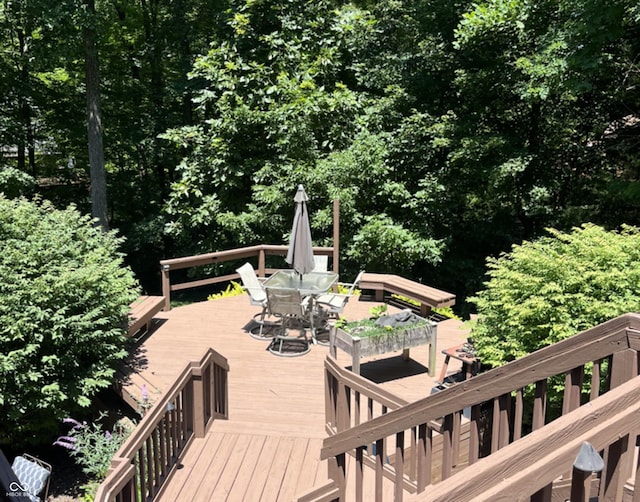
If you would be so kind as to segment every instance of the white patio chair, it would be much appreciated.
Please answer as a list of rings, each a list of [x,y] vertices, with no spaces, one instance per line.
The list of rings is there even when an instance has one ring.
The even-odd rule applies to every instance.
[[[314,255],[314,260],[315,266],[313,270],[315,272],[327,272],[328,270],[328,256],[326,255]]]
[[[337,319],[344,309],[349,300],[353,295],[354,290],[361,279],[365,271],[360,271],[353,283],[338,283],[339,285],[349,288],[346,294],[344,293],[326,293],[317,297],[314,302],[317,308],[323,311],[316,314],[321,318]]]
[[[259,328],[256,333],[256,327],[251,328],[249,332],[252,337],[259,339],[271,339],[272,335],[265,335],[264,330],[265,320],[268,305],[266,292],[255,271],[252,265],[248,262],[235,270],[240,276],[244,289],[248,293],[251,305],[260,306],[262,309],[260,313],[254,315],[253,317]]]
[[[280,332],[273,339],[268,349],[271,353],[281,356],[296,356],[306,354],[310,349],[310,345],[306,335],[306,323],[310,325],[313,341],[315,337],[313,322],[313,317],[309,311],[309,302],[303,299],[299,290],[292,289],[266,288],[269,315],[281,319]],[[297,337],[287,336],[288,329],[298,328],[301,336]]]

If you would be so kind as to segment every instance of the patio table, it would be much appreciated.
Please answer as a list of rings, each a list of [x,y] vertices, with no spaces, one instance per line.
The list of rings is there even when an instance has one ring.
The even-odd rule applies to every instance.
[[[302,296],[316,296],[325,293],[331,289],[338,279],[338,274],[333,272],[327,272],[313,271],[301,276],[293,270],[287,269],[283,269],[276,272],[264,281],[263,286],[267,288],[295,289],[299,290]]]
[[[334,286],[338,279],[338,273],[330,272],[313,271],[301,276],[293,270],[289,269],[283,269],[277,271],[266,280],[263,284],[264,289],[274,288],[283,289],[294,289],[299,291],[302,297],[310,303],[307,309],[309,316],[308,322],[310,322],[313,342],[317,344],[316,333],[316,324],[318,320],[322,323],[326,317],[317,312],[314,303],[316,297],[326,293]]]

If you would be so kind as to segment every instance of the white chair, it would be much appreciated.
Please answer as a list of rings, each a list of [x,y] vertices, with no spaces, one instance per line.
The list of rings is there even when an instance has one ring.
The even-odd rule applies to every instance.
[[[331,318],[337,319],[343,311],[345,307],[362,277],[365,271],[361,271],[353,282],[354,283],[339,283],[339,285],[349,288],[346,294],[342,293],[326,293],[317,297],[314,302],[317,307],[322,310],[318,317]]]
[[[315,336],[313,324],[313,316],[309,315],[309,302],[303,299],[299,290],[291,289],[267,288],[268,309],[271,316],[281,318],[280,333],[274,337],[268,349],[271,353],[282,356],[296,356],[305,354],[311,349],[305,334],[305,324],[310,322],[310,328],[314,342]],[[291,328],[300,328],[300,336],[296,338],[288,336],[286,331]]]
[[[328,270],[328,256],[326,255],[314,255],[314,261],[315,265],[313,271],[316,272],[327,272]]]
[[[252,337],[259,339],[269,339],[273,336],[265,336],[264,332],[265,318],[267,311],[268,305],[266,292],[255,271],[252,265],[248,262],[235,270],[240,276],[244,288],[248,293],[251,305],[260,306],[262,309],[260,313],[254,315],[255,322],[259,325],[259,329],[256,334],[255,327],[249,330]]]

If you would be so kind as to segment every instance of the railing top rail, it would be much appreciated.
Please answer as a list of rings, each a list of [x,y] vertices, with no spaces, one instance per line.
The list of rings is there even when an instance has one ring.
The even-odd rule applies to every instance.
[[[274,255],[286,255],[288,249],[288,245],[277,245],[262,244],[253,246],[233,249],[203,254],[160,260],[161,267],[166,270],[175,270],[237,259],[241,259],[256,256],[261,252]],[[329,255],[333,254],[333,247],[314,247],[314,254]]]
[[[211,360],[224,368],[228,371],[229,367],[226,359],[211,348],[208,349],[199,362],[191,362],[187,365],[173,384],[157,402],[150,408],[129,437],[114,456],[114,458],[123,457],[131,460],[137,451],[144,443],[149,434],[161,420],[167,409],[167,404],[175,400],[180,391],[186,386],[193,373],[209,364]]]
[[[95,500],[104,500],[113,494],[120,492],[126,485],[133,476],[136,468],[134,464],[128,459],[120,457],[114,457],[109,474],[105,480],[100,485],[95,495]]]
[[[513,493],[531,494],[552,482],[562,470],[570,469],[582,443],[587,440],[598,452],[626,435],[640,432],[637,418],[640,411],[640,377],[635,377],[589,403],[557,419],[543,428],[535,431],[518,441],[510,444],[474,464],[473,469],[466,469],[448,478],[446,482],[434,485],[425,493],[411,499],[417,501],[442,502],[450,500],[505,501],[513,500]]]
[[[339,433],[324,440],[321,458],[325,459],[388,435],[390,431],[405,430],[480,403],[552,376],[560,374],[586,363],[604,358],[618,351],[640,343],[638,329],[640,325],[640,314],[625,314],[550,346],[546,347],[515,361],[481,374],[468,381],[462,382],[436,394],[411,403],[401,408]]]
[[[377,402],[391,409],[396,409],[409,404],[409,402],[389,392],[374,384],[369,380],[338,365],[337,361],[330,357],[325,358],[325,369],[331,373],[339,377],[341,382],[351,389],[373,399]]]

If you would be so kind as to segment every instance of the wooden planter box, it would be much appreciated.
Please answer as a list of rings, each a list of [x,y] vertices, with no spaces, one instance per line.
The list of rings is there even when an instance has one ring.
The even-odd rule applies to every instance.
[[[419,327],[396,328],[388,333],[367,337],[361,337],[357,335],[352,335],[343,329],[332,326],[330,333],[330,352],[333,357],[337,356],[336,349],[338,348],[350,355],[352,359],[352,372],[360,374],[360,358],[369,356],[382,354],[401,350],[403,359],[408,361],[410,348],[421,345],[429,344],[429,356],[428,369],[430,377],[435,375],[437,340],[437,325],[431,321],[427,324]]]

